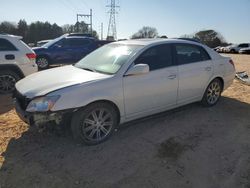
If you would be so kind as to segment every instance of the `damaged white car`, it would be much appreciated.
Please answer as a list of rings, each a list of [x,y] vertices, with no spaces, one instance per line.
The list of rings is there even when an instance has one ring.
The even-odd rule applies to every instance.
[[[115,127],[122,123],[171,109],[190,103],[200,101],[206,106],[212,106],[217,103],[223,90],[227,89],[232,84],[235,74],[235,70],[233,62],[230,58],[223,57],[208,47],[196,42],[176,39],[149,39],[147,40],[136,40],[116,42],[104,46],[91,53],[76,64],[48,70],[34,74],[20,81],[16,85],[16,110],[22,120],[32,125],[37,125],[52,121],[58,124],[62,123],[66,117],[70,119],[70,124],[72,132],[75,138],[87,144],[97,144],[107,139],[112,133]]]

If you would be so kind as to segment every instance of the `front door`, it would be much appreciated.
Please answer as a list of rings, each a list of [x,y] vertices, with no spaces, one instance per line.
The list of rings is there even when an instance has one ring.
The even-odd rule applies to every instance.
[[[164,44],[165,45],[160,45],[150,48],[144,52],[137,58],[132,66],[135,64],[148,64],[150,68],[150,72],[146,74],[130,76],[125,76],[123,80],[125,110],[127,118],[133,118],[133,116],[139,116],[148,113],[156,111],[160,109],[165,108],[172,105],[176,105],[177,98],[178,78],[177,71],[177,67],[173,64],[172,53],[172,49],[170,45]]]

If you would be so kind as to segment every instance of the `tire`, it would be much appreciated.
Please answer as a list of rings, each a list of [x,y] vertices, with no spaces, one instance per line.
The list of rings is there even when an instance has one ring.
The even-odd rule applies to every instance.
[[[19,79],[20,81],[21,77],[19,75],[12,71],[6,70],[2,70],[4,71],[0,71],[0,93],[3,94],[8,94],[12,93],[15,89],[15,84]]]
[[[235,53],[237,52],[233,49],[229,51],[231,52],[229,53]]]
[[[49,59],[46,57],[42,56],[38,56],[36,60],[36,64],[37,64],[39,69],[42,70],[47,69],[49,66]]]
[[[203,106],[207,107],[211,107],[217,104],[221,96],[222,90],[223,90],[221,81],[218,79],[214,79],[208,86],[203,96],[203,98],[201,102]]]
[[[95,145],[101,143],[105,141],[110,137],[113,132],[114,128],[118,125],[118,114],[114,107],[111,105],[107,103],[103,102],[98,102],[100,103],[94,103],[89,105],[85,108],[82,110],[76,112],[73,115],[71,123],[71,129],[74,139],[78,142],[83,143],[87,145]]]

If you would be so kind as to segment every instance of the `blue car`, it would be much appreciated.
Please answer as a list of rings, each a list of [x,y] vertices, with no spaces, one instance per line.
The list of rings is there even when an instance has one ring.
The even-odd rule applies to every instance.
[[[82,36],[68,35],[64,35],[60,37],[55,39],[40,47],[33,48],[37,56],[36,62],[40,70],[41,69],[45,69],[49,67],[50,65],[59,64],[73,64],[77,62],[87,55],[88,54],[96,49],[101,46],[109,42],[110,41],[102,41],[95,39],[97,38]]]

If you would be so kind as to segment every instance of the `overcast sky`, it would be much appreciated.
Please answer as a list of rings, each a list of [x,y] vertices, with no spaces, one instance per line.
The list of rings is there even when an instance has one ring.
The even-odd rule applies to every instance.
[[[250,42],[250,0],[211,0],[207,1],[201,0],[116,0],[120,7],[118,10],[117,23],[117,30],[118,38],[128,38],[134,33],[144,26],[151,26],[156,27],[160,35],[166,35],[169,37],[178,37],[185,34],[191,34],[202,29],[213,29],[220,32],[224,36],[228,42],[236,43],[245,42]],[[7,21],[18,22],[19,19],[24,19],[29,23],[35,21],[48,21],[51,23],[56,23],[60,26],[66,24],[74,24],[76,21],[76,13],[88,14],[91,7],[93,10],[93,26],[100,36],[101,21],[104,25],[104,36],[107,36],[108,18],[107,10],[106,6],[110,0],[1,0],[0,7],[0,21]]]

